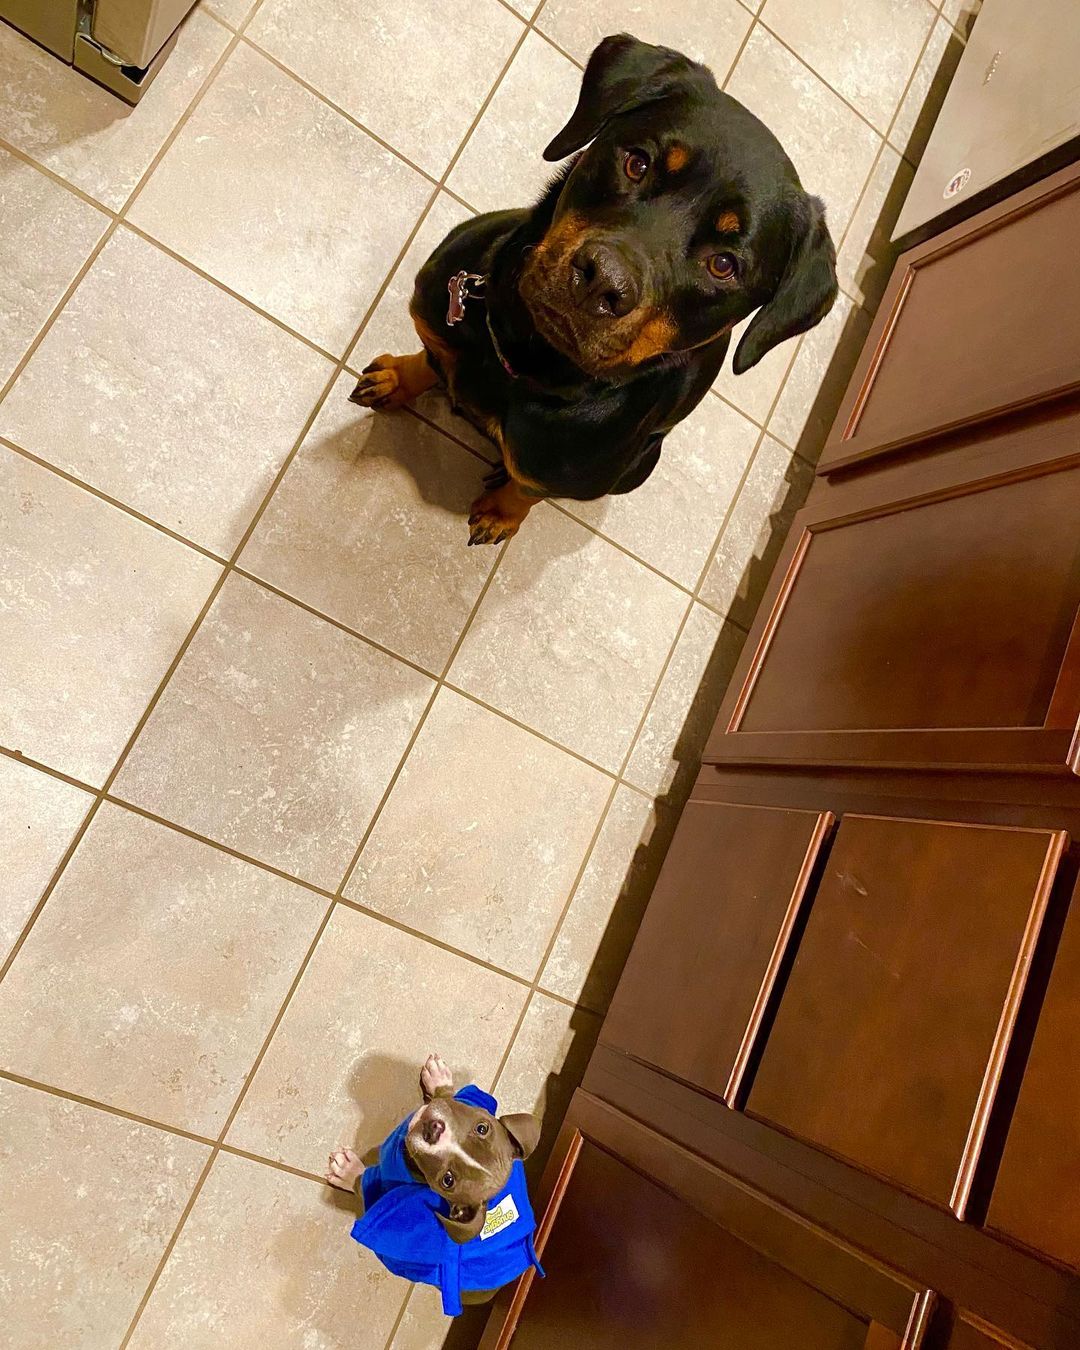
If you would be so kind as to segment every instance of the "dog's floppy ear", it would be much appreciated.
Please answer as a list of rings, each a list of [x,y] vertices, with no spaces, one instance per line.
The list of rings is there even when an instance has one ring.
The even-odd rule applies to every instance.
[[[436,1211],[436,1216],[452,1240],[457,1243],[465,1243],[478,1235],[484,1225],[487,1213],[487,1201],[475,1206],[452,1205],[449,1218]]]
[[[740,340],[732,362],[732,369],[738,376],[753,367],[766,353],[781,342],[814,327],[831,309],[838,292],[835,265],[835,250],[825,222],[824,205],[818,198],[801,193],[790,206],[793,220],[793,243],[786,267],[774,296],[759,309]]]
[[[527,1113],[518,1113],[499,1117],[500,1122],[508,1132],[519,1156],[524,1159],[530,1156],[535,1149],[539,1140],[541,1127],[536,1117]]]
[[[577,106],[569,121],[542,153],[546,161],[558,161],[580,149],[595,137],[607,119],[663,97],[679,79],[696,68],[689,59],[673,50],[644,43],[626,33],[604,38],[590,56],[583,77]]]

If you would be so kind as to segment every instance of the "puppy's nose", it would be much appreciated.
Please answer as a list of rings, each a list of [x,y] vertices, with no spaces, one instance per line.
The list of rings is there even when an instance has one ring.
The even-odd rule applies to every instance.
[[[640,302],[641,290],[639,278],[629,261],[614,246],[593,241],[582,246],[573,257],[571,265],[571,288],[578,307],[598,317],[622,317],[634,310]]]
[[[431,1116],[422,1121],[422,1137],[428,1145],[435,1145],[443,1134],[445,1129],[445,1123],[439,1117]]]

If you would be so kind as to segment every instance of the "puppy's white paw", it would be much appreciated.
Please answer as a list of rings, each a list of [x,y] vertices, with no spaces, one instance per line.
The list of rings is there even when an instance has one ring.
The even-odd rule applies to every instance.
[[[328,1168],[325,1174],[325,1179],[330,1185],[347,1192],[354,1192],[358,1180],[363,1170],[363,1164],[360,1158],[353,1150],[346,1147],[340,1147],[330,1154],[328,1160]]]
[[[449,1068],[438,1054],[430,1054],[422,1067],[420,1078],[422,1091],[426,1097],[432,1096],[438,1088],[453,1088],[453,1077]]]

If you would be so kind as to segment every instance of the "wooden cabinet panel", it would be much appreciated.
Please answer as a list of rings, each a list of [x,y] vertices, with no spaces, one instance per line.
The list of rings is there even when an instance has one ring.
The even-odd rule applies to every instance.
[[[839,828],[748,1102],[749,1113],[962,1216],[1048,896],[1066,840],[1064,833],[845,815]]]
[[[1075,454],[1080,418],[1051,428],[1030,428],[1009,442],[1018,457],[1043,444],[1049,453],[1071,440],[1072,456],[898,500],[849,497],[852,509],[838,514],[828,499],[798,516],[786,577],[743,665],[741,688],[710,741],[706,760],[748,762],[814,762],[857,765],[1076,770],[1080,751],[1075,736],[1080,705],[1080,459]]]
[[[948,1350],[1031,1350],[1031,1348],[1012,1338],[1002,1331],[965,1312],[960,1312],[957,1316],[948,1344]]]
[[[675,1347],[711,1347],[715,1350],[839,1350],[864,1350],[868,1329],[867,1323],[741,1242],[686,1204],[590,1143],[584,1144],[560,1208],[559,1221],[542,1254],[548,1279],[533,1282],[527,1312],[512,1342],[514,1350],[565,1350],[570,1343],[596,1350],[671,1350]]]
[[[865,353],[821,459],[822,473],[911,445],[947,428],[961,426],[1080,389],[1080,271],[1075,264],[1075,241],[1080,235],[1080,173],[1074,166],[906,254],[883,301]]]
[[[574,1098],[545,1184],[550,1193],[536,1242],[548,1276],[543,1281],[527,1273],[497,1305],[482,1344],[484,1350],[565,1350],[569,1346],[600,1350],[876,1350],[922,1350],[935,1297],[725,1173],[581,1091]]]
[[[685,809],[602,1032],[604,1041],[734,1105],[821,844],[833,822],[830,814],[692,802]]]
[[[1078,886],[1058,951],[989,1208],[987,1225],[1075,1269],[1080,1269],[1080,890]]]

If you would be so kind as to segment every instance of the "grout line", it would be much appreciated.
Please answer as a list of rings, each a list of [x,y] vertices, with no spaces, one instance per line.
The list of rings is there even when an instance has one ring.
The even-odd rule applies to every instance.
[[[110,793],[104,796],[105,803],[127,811],[230,857],[297,886],[328,901],[340,900],[341,904],[402,932],[431,944],[451,954],[518,984],[529,985],[527,978],[483,959],[465,949],[456,947],[343,895],[339,897],[335,892],[259,858],[241,851],[117,795]],[[96,795],[94,788],[44,764],[29,759],[16,752],[0,745],[0,756],[25,765],[76,788]],[[575,1006],[571,1000],[556,996],[569,1006]],[[627,784],[640,794],[645,795],[644,790]]]
[[[107,219],[115,221],[118,213],[109,207],[98,201],[82,189],[67,180],[46,165],[37,161],[5,137],[0,136],[0,148],[58,185],[86,204],[94,208]]]
[[[156,521],[120,500],[111,496],[88,482],[31,452],[5,436],[0,435],[0,444],[11,452],[35,464],[48,472],[77,487],[149,527],[161,533],[220,565],[225,565],[227,559],[193,540]]]
[[[341,357],[321,346],[315,341],[256,303],[136,224],[125,219],[121,223],[123,229],[137,236],[247,308],[331,363],[337,362]]]
[[[195,1184],[174,1230],[150,1279],[120,1344],[119,1350],[125,1350],[154,1291],[198,1198],[245,1096],[268,1049],[274,1034],[308,965],[329,920],[333,907],[332,902],[327,908],[281,1006],[275,1017],[241,1089],[212,1147],[205,1165]]]
[[[302,87],[329,108],[431,184],[438,187],[440,179],[430,171],[425,169],[357,118],[252,38],[245,35],[240,39],[244,44]]]

